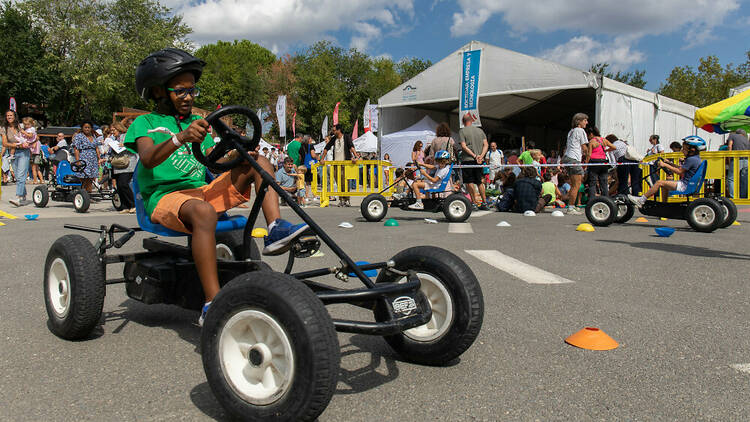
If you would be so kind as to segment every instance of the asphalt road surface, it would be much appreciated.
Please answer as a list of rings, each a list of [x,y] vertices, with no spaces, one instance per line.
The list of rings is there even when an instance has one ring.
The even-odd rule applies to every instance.
[[[389,210],[401,225],[392,229],[362,220],[358,208],[307,209],[355,260],[384,261],[400,250],[415,245],[438,245],[452,251],[469,264],[482,284],[485,306],[484,326],[474,346],[448,367],[426,367],[402,362],[381,338],[339,333],[342,358],[338,389],[320,421],[630,420],[750,420],[750,247],[750,209],[740,207],[739,225],[708,234],[693,232],[684,221],[651,219],[646,223],[631,223],[584,233],[574,230],[586,217],[553,218],[549,213],[531,217],[505,213],[480,213],[462,225],[450,225],[438,214]],[[55,337],[48,328],[42,288],[43,263],[49,247],[55,239],[70,231],[61,226],[67,222],[92,226],[114,222],[135,226],[135,217],[113,213],[105,203],[94,204],[88,214],[76,214],[69,204],[54,204],[42,211],[29,206],[14,210],[4,200],[0,209],[22,217],[16,220],[0,219],[3,250],[0,254],[0,410],[3,421],[150,421],[223,420],[227,418],[207,384],[201,361],[196,313],[165,305],[144,305],[126,297],[122,284],[108,287],[101,326],[88,341],[70,342]],[[569,346],[563,339],[586,326],[599,327],[621,344],[613,351],[590,351]],[[326,248],[324,257],[299,260],[295,270],[318,268],[338,263]],[[339,305],[329,310],[338,317],[368,317],[362,310]],[[676,233],[670,238],[655,237],[654,226],[676,227]],[[144,235],[140,234],[123,249],[137,251]],[[276,270],[283,270],[284,257],[268,260]],[[22,214],[41,213],[37,221],[25,221]],[[343,220],[355,225],[351,230],[337,227]],[[439,224],[426,224],[423,218],[437,218]],[[504,219],[511,227],[496,227]],[[287,207],[282,213],[294,221]]]

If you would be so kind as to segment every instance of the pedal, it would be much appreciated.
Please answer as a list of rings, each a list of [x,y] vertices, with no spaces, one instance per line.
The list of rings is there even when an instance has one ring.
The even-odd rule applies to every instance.
[[[320,248],[321,243],[317,236],[311,235],[306,235],[298,238],[296,242],[292,245],[291,250],[295,257],[296,258],[305,258],[309,257],[317,252]]]

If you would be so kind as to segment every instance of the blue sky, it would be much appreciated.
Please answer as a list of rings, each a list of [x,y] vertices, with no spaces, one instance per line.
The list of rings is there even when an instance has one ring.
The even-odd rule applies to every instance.
[[[750,2],[743,0],[491,0],[203,0],[188,3],[176,0],[163,0],[195,30],[192,39],[199,44],[245,38],[263,45],[278,54],[293,53],[318,40],[325,39],[347,48],[354,47],[374,56],[385,55],[397,60],[403,57],[418,57],[438,61],[471,40],[477,40],[534,56],[542,57],[586,70],[592,63],[609,62],[615,70],[630,71],[636,69],[646,69],[647,89],[656,90],[675,66],[688,65],[697,66],[699,58],[711,54],[718,56],[721,63],[744,63],[750,43]]]

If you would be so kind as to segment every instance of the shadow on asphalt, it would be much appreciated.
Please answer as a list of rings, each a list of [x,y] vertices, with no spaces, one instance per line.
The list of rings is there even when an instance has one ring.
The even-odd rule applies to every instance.
[[[750,260],[750,255],[731,252],[714,250],[703,247],[685,245],[650,242],[631,242],[611,240],[599,240],[597,241],[616,244],[628,245],[635,248],[649,249],[699,257],[720,258],[739,260]]]

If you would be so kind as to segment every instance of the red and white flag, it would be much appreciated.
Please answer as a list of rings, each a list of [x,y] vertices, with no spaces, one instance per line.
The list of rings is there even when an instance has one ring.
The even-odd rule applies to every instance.
[[[293,136],[296,137],[296,130],[295,126],[296,120],[296,111],[293,115],[292,128],[293,132]]]
[[[339,108],[340,102],[337,102],[334,109],[333,114],[333,125],[335,125],[339,123],[339,117],[338,119],[339,112]]]
[[[358,137],[358,118],[355,122],[354,128],[352,134],[352,140],[357,139]]]

